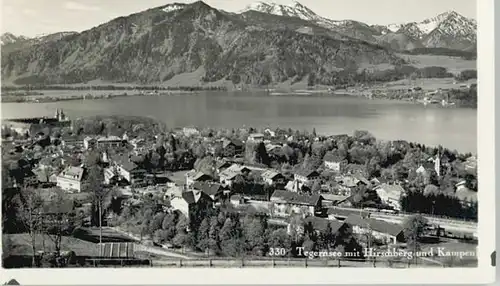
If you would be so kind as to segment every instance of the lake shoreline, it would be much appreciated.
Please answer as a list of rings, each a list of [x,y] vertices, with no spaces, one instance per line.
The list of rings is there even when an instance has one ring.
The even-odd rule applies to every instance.
[[[402,98],[394,98],[379,96],[373,96],[374,92],[387,91],[390,89],[380,89],[378,86],[354,92],[344,89],[334,90],[313,88],[309,89],[291,89],[287,90],[283,89],[252,88],[248,90],[240,90],[236,89],[223,92],[234,93],[244,92],[257,93],[265,92],[268,96],[287,97],[347,97],[364,98],[368,100],[384,101],[388,102],[397,102],[427,106],[423,101],[406,97]],[[112,93],[99,95],[91,94],[75,95],[66,97],[60,96],[53,96],[44,94],[30,95],[4,95],[0,98],[2,103],[44,103],[68,101],[79,100],[96,100],[111,99],[121,97],[158,96],[167,96],[190,95],[202,92],[219,92],[221,91],[201,90],[192,91],[180,90],[164,90],[156,92],[129,93],[113,94]],[[428,103],[429,107],[450,108],[464,108],[477,109],[477,106],[469,106],[458,104],[454,104],[443,105],[439,102]],[[67,89],[68,92],[75,90]],[[58,92],[63,91],[67,90],[58,90]]]

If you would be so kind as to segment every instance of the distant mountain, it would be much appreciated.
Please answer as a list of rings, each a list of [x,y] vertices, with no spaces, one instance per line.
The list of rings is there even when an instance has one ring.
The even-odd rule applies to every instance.
[[[475,20],[467,18],[453,11],[448,11],[433,18],[427,19],[419,23],[413,22],[412,23],[388,25],[387,28],[393,32],[403,34],[415,40],[420,40],[424,47],[433,48],[444,48],[460,50],[468,50],[475,49],[477,41],[477,24]]]
[[[41,35],[33,38],[29,38],[24,36],[19,36],[17,37],[10,33],[5,33],[1,36],[2,38],[1,44],[2,52],[9,52],[18,49],[26,48],[38,43],[48,42],[52,41],[56,41],[64,37],[69,35],[76,34],[76,32],[60,32],[56,33],[44,35]],[[3,39],[5,35],[5,40]]]
[[[374,35],[380,34],[377,30],[364,23],[352,20],[332,20],[318,15],[310,9],[300,3],[295,1],[290,5],[283,5],[272,2],[268,3],[264,2],[256,2],[248,6],[243,10],[241,12],[255,11],[274,15],[299,18],[313,23],[316,25],[341,33],[347,36],[371,42],[376,42]]]
[[[273,3],[257,2],[250,5],[241,12],[254,11],[282,16],[299,18],[340,33],[344,35],[399,50],[424,47],[433,48],[444,48],[470,51],[475,49],[477,38],[477,25],[475,20],[467,18],[453,11],[449,11],[418,23],[414,22],[398,24],[385,25],[368,25],[359,21],[349,20],[333,20],[318,15],[310,9],[298,2],[288,5],[284,5]]]
[[[21,36],[16,36],[11,33],[6,32],[0,36],[0,44],[1,46],[11,44],[13,44],[20,41],[24,41],[28,39],[27,37]]]
[[[355,71],[363,65],[402,64],[403,60],[383,47],[348,37],[305,19],[296,17],[280,16],[254,11],[237,14],[215,9],[200,1],[189,4],[176,3],[154,8],[124,17],[120,17],[86,31],[59,35],[50,40],[30,41],[29,45],[10,50],[2,49],[1,60],[2,79],[20,84],[35,83],[75,83],[96,80],[136,83],[161,83],[183,74],[191,74],[193,83],[226,80],[262,85],[289,80],[299,80],[313,75],[317,83],[333,84],[339,71]],[[282,24],[273,27],[273,22]],[[308,11],[304,9],[302,14],[306,15]]]

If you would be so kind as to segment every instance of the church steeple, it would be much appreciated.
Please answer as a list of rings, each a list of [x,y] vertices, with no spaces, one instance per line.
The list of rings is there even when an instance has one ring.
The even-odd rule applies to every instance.
[[[438,152],[434,161],[434,168],[436,172],[438,177],[440,177],[441,171],[441,157],[439,151]]]

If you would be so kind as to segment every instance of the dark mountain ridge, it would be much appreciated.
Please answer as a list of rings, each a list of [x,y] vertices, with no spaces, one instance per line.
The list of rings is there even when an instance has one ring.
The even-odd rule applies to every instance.
[[[190,4],[169,4],[119,18],[82,32],[65,35],[54,41],[43,41],[21,48],[2,52],[2,78],[18,84],[39,84],[76,83],[98,80],[113,82],[146,83],[161,83],[179,74],[203,71],[202,80],[208,82],[223,80],[243,81],[250,84],[264,84],[289,80],[298,80],[312,73],[322,73],[317,81],[330,84],[335,73],[342,70],[355,70],[364,64],[402,64],[404,61],[385,48],[339,34],[308,22],[286,21],[252,13],[236,14],[215,9],[201,1]],[[273,20],[284,23],[271,29]]]

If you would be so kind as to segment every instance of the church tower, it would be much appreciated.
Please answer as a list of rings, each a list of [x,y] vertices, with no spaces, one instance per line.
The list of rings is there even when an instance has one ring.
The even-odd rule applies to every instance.
[[[441,173],[441,164],[440,153],[438,152],[434,161],[434,168],[436,172],[438,177],[440,177]]]

